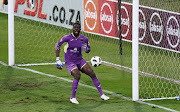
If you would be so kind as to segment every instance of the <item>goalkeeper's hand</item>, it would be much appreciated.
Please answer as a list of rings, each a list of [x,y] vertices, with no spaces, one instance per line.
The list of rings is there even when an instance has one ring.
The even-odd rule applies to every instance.
[[[90,50],[86,45],[82,44],[81,49],[81,51],[88,53],[89,53]]]
[[[63,67],[64,66],[60,59],[60,57],[56,57],[56,61],[57,63],[56,67],[61,70]]]

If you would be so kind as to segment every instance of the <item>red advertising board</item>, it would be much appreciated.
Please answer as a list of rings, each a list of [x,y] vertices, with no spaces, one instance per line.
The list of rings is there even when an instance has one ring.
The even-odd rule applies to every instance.
[[[84,31],[101,34],[104,35],[118,38],[119,34],[119,15],[118,6],[117,2],[115,2],[104,0],[84,0]],[[132,40],[132,5],[122,4],[121,9],[121,23],[122,31],[121,31],[123,39]]]
[[[116,12],[115,7],[115,2],[108,1],[104,0],[100,0],[99,5],[99,9],[100,13],[98,14],[100,14],[98,19],[99,19],[100,24],[99,27],[99,33],[105,35],[116,37],[116,31],[117,33],[115,26],[116,13],[114,12]]]
[[[176,51],[180,52],[180,14],[178,13],[152,8],[150,7],[140,6],[139,11],[139,28],[139,38],[139,42],[153,47],[162,48],[168,50]],[[85,17],[84,23],[84,31],[95,33],[112,37],[117,37],[118,39],[119,33],[119,17],[118,4],[119,3],[105,0],[84,0],[85,2],[84,8],[85,12],[89,11],[93,12],[94,10],[86,7],[86,3],[89,2],[94,2],[95,5],[97,9],[96,8],[96,19],[92,18],[88,19],[89,23],[90,24],[86,25],[87,17]],[[132,4],[126,3],[122,3],[121,6],[121,35],[123,39],[132,41]],[[96,26],[92,31],[91,28],[94,25],[94,21],[96,24]],[[88,7],[94,7],[92,6],[94,5],[90,6]],[[90,27],[88,26],[93,25]]]

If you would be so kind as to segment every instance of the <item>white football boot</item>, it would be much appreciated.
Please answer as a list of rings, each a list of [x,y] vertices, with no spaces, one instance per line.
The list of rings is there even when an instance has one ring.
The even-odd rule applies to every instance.
[[[71,98],[73,99],[70,98],[71,103],[78,104],[80,103],[75,99],[77,98]]]
[[[102,97],[100,98],[104,100],[108,100],[111,99],[107,96],[103,94],[104,95],[99,96]]]

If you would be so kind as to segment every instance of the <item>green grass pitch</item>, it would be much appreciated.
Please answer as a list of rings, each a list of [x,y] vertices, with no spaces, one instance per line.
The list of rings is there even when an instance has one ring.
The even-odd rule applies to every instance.
[[[98,91],[93,89],[81,86],[78,86],[77,99],[80,103],[79,105],[70,104],[69,99],[71,95],[71,83],[58,79],[34,73],[27,71],[14,68],[6,66],[0,65],[0,111],[5,112],[22,112],[26,111],[31,112],[87,112],[85,111],[94,112],[152,112],[157,112],[168,111],[156,107],[138,103],[136,102],[125,100],[119,97],[106,93],[111,99],[108,101],[102,101],[99,96]],[[132,91],[132,84],[131,73],[115,69],[115,68],[103,65],[97,68],[93,68],[99,79],[101,83],[103,89],[117,93],[127,97],[131,97]],[[7,15],[1,14],[0,15],[0,61],[7,63],[8,62],[7,47]],[[61,71],[56,69],[55,65],[49,65],[47,66],[36,66],[24,67],[34,70],[64,78],[71,79],[72,81],[72,76],[69,75],[65,67]],[[124,65],[131,67],[131,46],[127,43],[123,43],[128,45],[123,48],[127,50],[123,56],[119,56],[119,55],[115,58],[108,58],[108,56],[100,56],[105,60]],[[156,104],[162,106],[180,111],[180,102],[176,100],[162,100],[158,101],[148,101],[148,103]],[[94,86],[90,78],[83,73],[80,82],[87,85]],[[108,45],[114,48],[113,51],[111,48],[107,49],[109,53],[113,56],[118,55],[118,47],[117,49],[118,42],[114,45]],[[95,54],[101,55],[101,50],[92,47],[93,53],[89,54],[84,54],[87,60],[91,58]],[[17,45],[16,48],[22,50],[25,54],[22,53],[22,57],[26,56],[28,52],[21,47]],[[48,51],[52,52],[52,58],[48,59],[51,63],[54,59],[55,52],[50,50]],[[95,44],[103,45],[102,44],[97,37]],[[106,45],[110,44],[108,38],[105,43]],[[17,57],[15,58],[21,63],[23,63]],[[16,25],[20,23],[18,20],[16,23]],[[45,54],[44,58],[46,58],[48,54]],[[25,47],[33,47],[31,46],[22,46]],[[89,40],[93,43],[93,39]],[[37,54],[37,61],[39,58]],[[28,62],[30,60],[24,60]],[[57,40],[56,38],[53,42]],[[16,29],[17,36],[18,34]],[[56,32],[56,28],[54,32]],[[39,52],[36,53],[39,54]]]

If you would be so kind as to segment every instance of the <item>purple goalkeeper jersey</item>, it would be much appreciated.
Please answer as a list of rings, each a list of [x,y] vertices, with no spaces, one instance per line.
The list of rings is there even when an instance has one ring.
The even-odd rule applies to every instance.
[[[65,36],[60,39],[57,43],[55,48],[56,50],[60,50],[60,46],[65,42],[66,42],[66,45],[64,47],[64,55],[66,64],[68,62],[72,62],[77,63],[82,59],[81,48],[82,44],[83,44],[87,45],[88,49],[90,49],[90,45],[88,41],[88,38],[87,37],[80,34],[80,35],[77,39],[72,33],[70,34]]]

